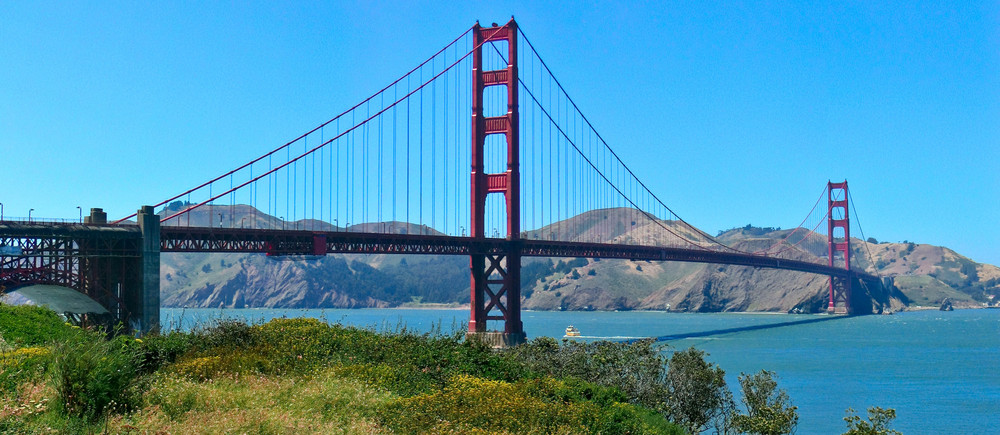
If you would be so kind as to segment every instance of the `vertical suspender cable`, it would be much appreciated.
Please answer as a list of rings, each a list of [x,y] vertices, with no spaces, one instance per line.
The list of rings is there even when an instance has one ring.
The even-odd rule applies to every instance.
[[[431,170],[430,174],[431,194],[430,208],[431,214],[431,228],[436,228],[436,211],[437,207],[436,188],[436,150],[437,146],[436,137],[437,126],[436,122],[437,116],[437,101],[436,86],[437,82],[436,80],[431,83],[431,119],[430,123],[431,133],[430,149],[431,157]],[[431,74],[433,77],[436,73],[436,62],[431,62],[432,69]]]
[[[378,116],[378,149],[376,178],[375,183],[377,186],[377,222],[383,222],[382,215],[382,209],[383,199],[382,192],[383,188],[382,175],[384,174],[383,159],[383,116]],[[380,108],[384,110],[384,93],[380,97]],[[382,228],[384,231],[384,226]]]
[[[397,108],[394,104],[392,114],[392,145],[393,149],[392,156],[392,222],[398,221],[396,212],[397,206],[396,194],[397,188],[397,168],[406,166],[404,165],[399,165],[397,154]],[[394,101],[398,100],[397,86],[393,86],[394,95],[393,99]]]

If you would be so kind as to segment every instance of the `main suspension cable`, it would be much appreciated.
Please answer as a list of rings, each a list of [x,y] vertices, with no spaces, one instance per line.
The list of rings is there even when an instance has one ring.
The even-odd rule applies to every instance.
[[[395,85],[431,61],[448,48],[463,38],[474,28],[472,26],[464,32],[438,51],[409,71],[391,83],[355,105],[309,131],[301,135],[268,153],[265,154],[220,176],[166,200],[154,205],[154,207],[159,207],[164,205],[181,197],[205,187],[266,158],[267,158],[285,148],[324,127],[360,107]],[[117,224],[131,218],[135,217],[137,212],[111,223],[112,225]]]

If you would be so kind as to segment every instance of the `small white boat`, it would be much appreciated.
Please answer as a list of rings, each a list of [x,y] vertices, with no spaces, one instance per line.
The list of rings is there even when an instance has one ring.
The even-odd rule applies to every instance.
[[[577,337],[581,336],[581,334],[579,330],[575,327],[571,325],[566,328],[565,332],[565,336],[568,337]]]

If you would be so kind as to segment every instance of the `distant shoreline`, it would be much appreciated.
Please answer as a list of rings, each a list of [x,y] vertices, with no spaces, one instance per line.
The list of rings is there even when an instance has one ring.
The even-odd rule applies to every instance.
[[[392,307],[355,307],[351,308],[323,307],[222,307],[220,309],[235,309],[258,310],[278,309],[283,310],[323,310],[328,309],[343,310],[387,309],[398,310],[470,310],[470,304],[448,303],[415,303],[411,302]],[[813,313],[794,313],[767,311],[728,311],[706,312],[651,310],[568,310],[567,312],[618,312],[625,311],[672,314],[728,314],[751,315],[829,315],[825,312]],[[928,311],[939,310],[938,306],[908,306],[896,312],[919,311]],[[954,310],[979,309],[1000,309],[996,306],[985,307],[972,305],[964,306],[955,305]],[[192,307],[163,306],[159,308],[176,309],[201,309],[218,310],[220,307]],[[536,308],[522,311],[534,311],[549,312],[562,310],[541,310]]]
[[[470,304],[448,303],[417,303],[411,302],[402,304],[396,307],[392,307],[389,309],[415,309],[438,310],[470,310]]]

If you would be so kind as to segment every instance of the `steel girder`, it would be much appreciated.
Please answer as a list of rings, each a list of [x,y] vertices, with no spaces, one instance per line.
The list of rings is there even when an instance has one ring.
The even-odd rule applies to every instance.
[[[298,230],[275,230],[187,227],[161,227],[161,252],[231,252],[268,253],[272,255],[315,255],[314,243],[317,238],[325,239],[326,252],[320,253],[390,254],[463,255],[504,255],[515,246],[522,257],[559,257],[608,258],[651,261],[674,261],[737,265],[796,271],[848,278],[875,279],[871,274],[810,262],[739,253],[665,247],[530,240],[480,239],[439,235],[419,235],[337,232],[318,232]]]

